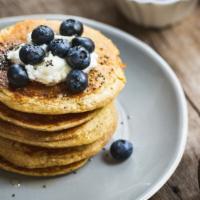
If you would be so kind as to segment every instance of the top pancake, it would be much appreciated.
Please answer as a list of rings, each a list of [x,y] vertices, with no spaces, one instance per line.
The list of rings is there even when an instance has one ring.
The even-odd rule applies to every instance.
[[[97,66],[89,72],[88,76],[89,78],[89,86],[84,92],[76,95],[69,94],[64,83],[61,83],[54,86],[46,86],[36,82],[32,82],[24,88],[16,89],[15,90],[9,87],[7,77],[7,67],[8,63],[2,58],[0,61],[0,101],[11,108],[22,112],[42,114],[49,114],[53,115],[71,113],[78,113],[93,110],[104,106],[113,100],[125,85],[125,77],[122,68],[123,64],[119,56],[119,51],[112,42],[98,31],[88,27],[84,26],[84,31],[83,35],[92,39],[96,45],[95,51],[98,55]],[[51,27],[54,31],[58,33],[59,28],[61,21],[33,20],[26,20],[4,29],[0,32],[0,53],[3,54],[7,49],[12,48],[13,45],[26,42],[27,34],[31,32],[36,27],[39,25],[46,25]]]

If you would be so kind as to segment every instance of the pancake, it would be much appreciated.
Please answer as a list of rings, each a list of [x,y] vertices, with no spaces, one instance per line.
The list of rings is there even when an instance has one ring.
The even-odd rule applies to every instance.
[[[103,147],[106,144],[113,134],[115,130],[116,126],[114,126],[112,131],[107,132],[102,138],[98,140],[91,144],[76,147],[56,149],[50,149],[38,147],[30,146],[27,145],[2,138],[0,138],[0,156],[7,160],[9,162],[17,166],[18,166],[26,168],[45,168],[50,167],[67,165],[81,160],[90,158],[92,156],[96,155]]]
[[[95,110],[82,113],[74,113],[59,115],[42,115],[29,113],[25,113],[13,110],[6,106],[2,103],[0,103],[0,119],[25,128],[42,131],[57,131],[65,129],[68,129],[82,124],[90,120],[95,116],[96,116],[100,109]]]
[[[93,119],[82,125],[74,128],[61,131],[53,132],[44,132],[25,129],[0,120],[0,136],[23,143],[38,146],[52,148],[70,147],[87,144],[91,143],[99,139],[108,132],[112,132],[117,122],[117,112],[114,105],[111,104],[101,109],[98,113]]]
[[[126,80],[122,68],[124,65],[119,56],[119,51],[115,45],[111,41],[98,31],[84,25],[84,31],[83,35],[92,39],[95,43],[95,51],[98,56],[97,60],[98,64],[88,73],[89,85],[85,91],[79,94],[73,95],[68,92],[64,83],[61,83],[54,86],[47,86],[33,81],[26,87],[18,89],[13,89],[9,87],[7,76],[7,71],[9,63],[2,56],[5,51],[17,44],[26,42],[27,34],[31,32],[36,26],[43,24],[51,27],[56,32],[58,32],[61,21],[34,20],[27,20],[16,24],[10,27],[3,29],[0,33],[1,52],[0,69],[0,101],[13,109],[23,112],[53,115],[71,113],[77,113],[89,111],[105,106],[115,98],[125,85]]]
[[[16,166],[11,163],[10,163],[4,159],[0,157],[0,169],[2,169],[6,171],[12,172],[24,175],[35,176],[53,176],[65,174],[70,173],[80,168],[85,164],[86,164],[87,160],[82,160],[78,162],[70,164],[65,166],[61,166],[45,168],[32,169],[24,168]]]

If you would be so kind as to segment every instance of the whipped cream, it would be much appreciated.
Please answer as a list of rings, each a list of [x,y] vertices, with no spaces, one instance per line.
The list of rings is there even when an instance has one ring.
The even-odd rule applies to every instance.
[[[31,65],[29,64],[25,65],[20,59],[19,56],[19,52],[21,48],[21,47],[26,44],[21,44],[16,50],[16,48],[7,52],[7,58],[13,62],[14,63],[18,64],[22,64],[24,65],[30,80],[35,81],[42,83],[46,85],[54,85],[61,82],[65,80],[68,74],[72,69],[67,63],[66,60],[57,56],[54,56],[51,52],[47,52],[43,62],[39,64],[35,65]],[[91,62],[89,66],[84,70],[82,70],[86,73],[90,73],[88,72],[97,65],[97,61],[98,55],[94,52],[90,54],[91,58]],[[55,39],[66,39],[70,41],[74,38],[72,37],[63,36],[59,35],[55,35]],[[31,34],[28,34],[27,38],[27,42],[31,44]],[[47,49],[47,45],[42,45],[42,48]]]

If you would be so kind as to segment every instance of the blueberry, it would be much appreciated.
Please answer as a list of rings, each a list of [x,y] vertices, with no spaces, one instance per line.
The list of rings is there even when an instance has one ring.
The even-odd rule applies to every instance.
[[[110,152],[113,158],[119,161],[123,161],[130,157],[133,151],[133,147],[132,143],[126,140],[120,139],[112,143],[110,150]]]
[[[75,94],[78,93],[82,92],[87,88],[88,84],[88,78],[87,74],[80,70],[75,70],[77,69],[73,70],[69,73],[67,77],[66,82],[67,87],[70,92]]]
[[[60,30],[60,34],[66,36],[71,36],[76,35],[80,36],[83,32],[83,25],[80,21],[72,19],[68,19],[66,20],[61,23]]]
[[[9,66],[7,73],[8,80],[10,85],[15,88],[19,88],[24,87],[28,84],[29,80],[28,75],[26,71],[24,66],[20,64],[11,64],[13,65]]]
[[[47,44],[54,39],[54,34],[53,30],[49,27],[47,26],[41,25],[39,26],[33,30],[31,36],[33,44],[34,43],[38,45]]]
[[[19,56],[21,61],[26,64],[29,64],[34,65],[42,62],[45,56],[45,52],[43,48],[42,47],[29,44],[27,45],[22,46],[22,47],[19,52]]]
[[[67,53],[70,47],[71,47],[70,43],[66,40],[62,39],[56,39],[52,41],[51,41],[49,45],[49,49],[52,53],[52,54],[60,57],[63,58],[67,56]]]
[[[76,46],[69,49],[69,50],[66,58],[67,62],[72,68],[77,69],[83,70],[83,69],[87,68],[90,64],[91,60],[89,52],[83,47],[79,46]]]
[[[88,52],[92,53],[93,52],[95,48],[95,44],[94,43],[90,38],[84,37],[75,37],[72,41],[72,46],[81,46],[88,50]]]

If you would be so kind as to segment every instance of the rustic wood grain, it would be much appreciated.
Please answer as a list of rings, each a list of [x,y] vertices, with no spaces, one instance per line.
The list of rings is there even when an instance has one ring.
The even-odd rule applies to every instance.
[[[94,19],[113,25],[126,31],[140,38],[151,46],[164,57],[173,68],[182,83],[188,101],[189,113],[189,133],[187,147],[181,163],[175,173],[165,185],[151,200],[200,200],[200,90],[199,88],[200,82],[200,7],[199,6],[193,14],[181,23],[175,26],[163,30],[145,29],[137,26],[127,20],[119,11],[115,5],[114,0],[33,0],[0,0],[0,17],[28,14],[45,13],[53,13],[77,15]]]

